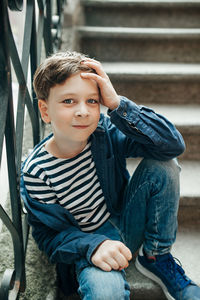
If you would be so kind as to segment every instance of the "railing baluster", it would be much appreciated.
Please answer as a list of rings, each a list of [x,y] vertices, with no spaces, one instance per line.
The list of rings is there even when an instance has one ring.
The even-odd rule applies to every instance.
[[[0,291],[0,300],[14,299],[18,299],[20,291],[24,291],[26,286],[25,269],[25,256],[28,239],[29,229],[27,221],[27,216],[24,212],[21,202],[19,189],[20,179],[20,169],[22,153],[23,135],[25,116],[25,106],[26,106],[30,117],[33,133],[33,145],[39,142],[41,135],[41,130],[40,121],[38,113],[37,102],[34,91],[29,92],[27,82],[30,61],[31,80],[33,79],[33,75],[41,59],[42,47],[42,39],[44,42],[46,55],[50,54],[57,48],[59,37],[61,15],[64,1],[38,0],[26,0],[26,13],[23,44],[22,59],[20,60],[12,32],[8,12],[8,5],[11,10],[21,11],[23,8],[23,0],[1,0],[0,3],[0,103],[0,162],[1,164],[4,136],[6,143],[7,160],[9,183],[9,188],[11,212],[11,218],[0,204],[0,218],[10,234],[12,239],[14,255],[14,269],[6,269],[1,282]],[[12,62],[19,86],[16,122],[15,126],[13,106],[12,83],[10,59]],[[56,5],[59,19],[52,16],[52,4]],[[39,11],[38,18],[38,25],[36,29],[36,13],[35,6],[37,3]],[[54,29],[55,37],[51,36]]]

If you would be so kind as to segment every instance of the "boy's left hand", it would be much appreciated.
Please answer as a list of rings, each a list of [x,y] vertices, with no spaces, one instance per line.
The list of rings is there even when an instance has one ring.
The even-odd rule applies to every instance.
[[[103,69],[101,63],[93,59],[89,58],[83,61],[82,62],[82,63],[95,70],[97,74],[93,73],[85,72],[81,72],[81,77],[87,79],[91,79],[96,81],[100,90],[101,96],[101,104],[102,104],[112,110],[116,109],[118,106],[120,102],[119,96],[117,94],[108,76]]]

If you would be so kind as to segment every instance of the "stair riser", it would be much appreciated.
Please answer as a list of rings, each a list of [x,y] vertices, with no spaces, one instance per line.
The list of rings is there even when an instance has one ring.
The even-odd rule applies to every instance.
[[[119,61],[124,62],[130,62],[128,61],[137,62],[182,62],[191,63],[200,62],[200,39],[181,39],[177,38],[167,39],[154,38],[156,39],[148,38],[139,38],[115,36],[111,35],[103,38],[93,37],[95,38],[82,37],[80,40],[80,47],[82,52],[101,61],[106,61],[115,62]]]
[[[194,104],[200,104],[200,85],[198,81],[183,81],[185,82],[177,81],[168,82],[164,81],[152,81],[144,79],[144,81],[140,80],[136,80],[130,76],[129,80],[123,79],[123,75],[113,75],[108,73],[109,76],[118,94],[123,95],[130,99],[135,100],[136,103],[141,104]]]
[[[87,7],[84,9],[85,15],[85,19],[86,25],[91,26],[96,26],[137,27],[150,28],[148,27],[157,28],[199,28],[200,24],[200,10],[195,8],[181,8],[167,7],[163,8],[145,7],[128,6],[124,7],[115,7]]]
[[[180,204],[179,209],[178,217],[179,227],[182,225],[194,225],[198,223],[200,219],[200,205],[194,206],[181,206]]]
[[[184,127],[181,127],[177,126],[183,137],[186,145],[186,149],[184,153],[180,156],[181,159],[194,160],[200,160],[200,138],[200,126],[193,129],[191,128],[188,132],[188,128]]]

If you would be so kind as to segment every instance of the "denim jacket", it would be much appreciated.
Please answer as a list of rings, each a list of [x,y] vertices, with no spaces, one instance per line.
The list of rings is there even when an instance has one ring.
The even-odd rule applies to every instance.
[[[108,110],[109,117],[101,114],[98,126],[91,136],[91,148],[93,157],[96,167],[97,174],[103,191],[107,207],[111,214],[119,214],[122,206],[124,190],[126,186],[130,176],[126,168],[126,158],[131,157],[135,158],[138,157],[151,158],[159,160],[169,160],[179,155],[184,151],[185,147],[183,139],[181,135],[174,126],[164,117],[156,113],[151,109],[143,106],[139,106],[125,97],[121,97],[119,107],[112,111]],[[21,185],[21,195],[28,213],[28,220],[33,229],[32,234],[40,249],[46,253],[52,262],[68,264],[71,264],[83,257],[88,264],[92,264],[91,260],[91,256],[98,245],[104,241],[107,237],[99,234],[82,232],[75,218],[64,208],[58,204],[43,204],[31,198],[26,190],[23,179],[23,166],[22,164]]]

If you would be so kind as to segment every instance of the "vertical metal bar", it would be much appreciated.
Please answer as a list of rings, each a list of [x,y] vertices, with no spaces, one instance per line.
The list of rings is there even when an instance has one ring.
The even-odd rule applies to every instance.
[[[37,65],[41,64],[40,63],[42,48],[42,40],[44,32],[44,5],[42,0],[38,0],[39,13],[38,20],[37,37]]]
[[[33,128],[33,136],[37,136],[38,129],[38,125],[37,120],[35,113],[29,93],[28,89],[26,85],[26,79],[24,76],[23,70],[19,57],[15,43],[10,26],[9,27],[9,33],[8,31],[9,37],[9,46],[11,50],[11,56],[13,64],[19,85],[19,96],[18,94],[20,105],[22,102],[21,109],[24,113],[24,100],[26,104],[30,115],[32,128]],[[23,126],[21,129],[17,124],[17,128],[19,128],[19,130],[23,130]],[[18,107],[18,112],[22,113],[21,112],[19,106]],[[20,157],[19,159],[19,165],[20,163]]]
[[[46,56],[48,56],[53,53],[53,45],[51,32],[52,26],[52,15],[51,2],[50,0],[46,0],[46,16],[44,20],[44,40],[45,44]]]
[[[15,227],[18,234],[18,240],[14,239],[13,242],[15,257],[15,262],[14,260],[16,273],[17,277],[16,281],[20,282],[20,290],[23,291],[25,290],[25,261],[24,248],[22,226],[21,207],[21,203],[19,191],[19,183],[20,177],[17,171],[17,167],[16,158],[14,154],[16,153],[16,145],[14,121],[13,103],[12,99],[12,95],[10,95],[9,100],[8,111],[6,125],[5,133],[6,139],[7,159],[9,182],[9,186],[11,207],[12,217],[13,226]]]
[[[9,50],[8,44],[8,40],[6,34],[8,31],[7,21],[5,16],[7,8],[4,2],[0,1],[0,165],[1,163],[1,158],[3,146],[4,135],[6,118],[8,102],[8,84],[9,80],[11,80],[9,72],[8,73],[7,68],[9,65],[9,56],[7,50],[8,48]]]
[[[36,22],[35,18],[33,18],[32,23],[31,42],[30,47],[30,51],[31,69],[31,82],[33,82],[33,77],[37,67],[38,63],[38,55],[39,55],[37,51],[37,41],[36,26]],[[37,127],[37,135],[34,135],[33,138],[33,142],[35,146],[39,142],[41,138],[40,134],[40,130],[39,126],[40,122],[39,114],[38,105],[36,97],[32,84],[31,85],[32,90],[33,108],[34,108],[38,126]],[[33,14],[35,17],[35,6],[33,2]]]
[[[21,64],[23,73],[23,84],[19,86],[18,104],[17,113],[16,133],[17,145],[17,169],[18,175],[20,172],[21,165],[22,149],[23,139],[24,119],[24,115],[26,92],[27,91],[26,87],[26,83],[28,72],[29,58],[31,39],[32,26],[33,18],[33,9],[34,1],[28,0],[27,2],[26,9],[26,13],[24,31],[23,47],[22,54]]]

